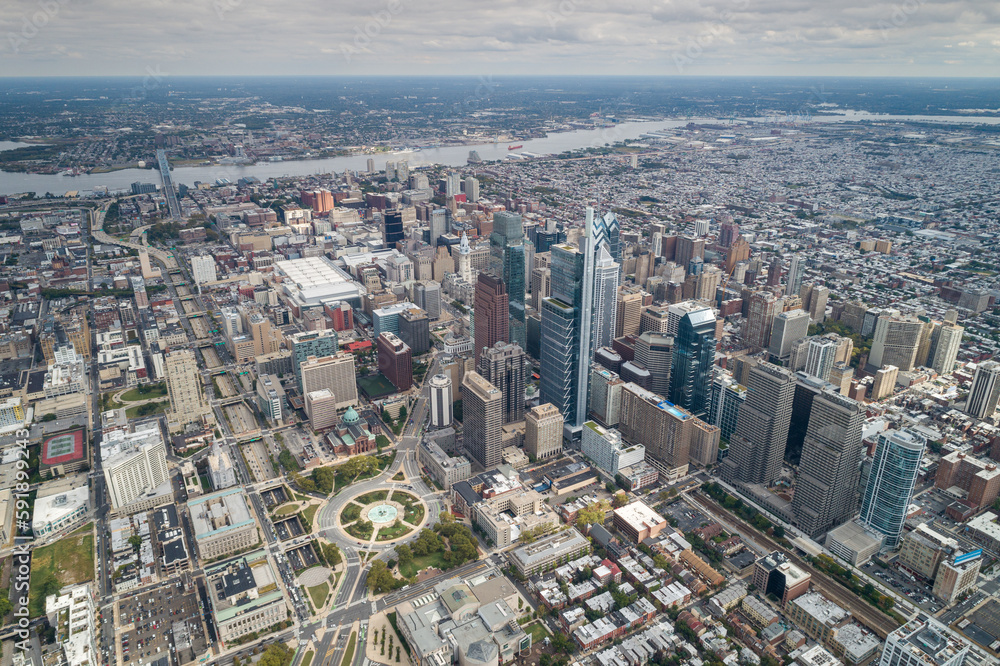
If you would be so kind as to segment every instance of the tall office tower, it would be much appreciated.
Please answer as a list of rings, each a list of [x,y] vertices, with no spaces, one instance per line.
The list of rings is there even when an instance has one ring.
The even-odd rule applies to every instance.
[[[413,355],[420,355],[426,353],[430,348],[429,316],[427,312],[417,307],[411,307],[400,312],[398,316],[398,336],[411,348]]]
[[[899,370],[896,366],[888,365],[876,371],[870,397],[871,401],[879,401],[892,395],[895,388]]]
[[[375,166],[374,159],[372,158],[368,158],[367,163],[367,172],[371,174],[372,173],[374,173]]]
[[[436,208],[431,211],[428,221],[430,240],[430,245],[436,247],[440,237],[448,232],[447,223],[446,209],[442,208]]]
[[[466,201],[470,203],[474,203],[478,201],[480,194],[480,185],[479,180],[471,176],[467,176],[464,181],[464,192],[466,196]]]
[[[823,322],[826,316],[825,313],[829,295],[829,289],[823,285],[812,289],[809,302],[809,310],[810,318],[816,322]]]
[[[202,255],[198,256],[192,256],[191,261],[192,277],[195,283],[199,285],[209,282],[214,282],[217,278],[216,265],[215,258],[210,255]]]
[[[914,367],[928,367],[929,363],[932,344],[935,332],[935,323],[928,318],[922,316],[918,318],[922,321],[922,326],[918,341],[917,350],[914,360]]]
[[[525,417],[525,449],[527,453],[537,460],[544,460],[560,455],[562,451],[564,417],[554,405],[546,403],[537,406],[528,411]]]
[[[669,478],[677,478],[687,473],[689,463],[693,423],[698,420],[685,410],[634,383],[627,383],[622,388],[622,399],[619,428],[623,438],[628,442],[645,446],[648,455],[647,460]]]
[[[813,400],[798,471],[796,490],[793,498],[792,507],[798,527],[811,537],[815,538],[853,517],[857,509],[857,490],[863,453],[862,445],[863,407],[858,402],[825,388]]]
[[[171,410],[168,420],[172,425],[182,427],[188,423],[200,420],[202,416],[210,412],[202,392],[201,380],[194,351],[188,349],[174,349],[164,354],[164,369]]]
[[[615,330],[615,338],[631,335],[639,331],[643,305],[643,292],[638,288],[621,286],[618,291]]]
[[[729,247],[726,253],[725,273],[732,276],[737,265],[742,262],[747,262],[750,256],[750,247],[748,242],[742,236],[738,236]]]
[[[674,261],[679,265],[687,268],[694,257],[704,258],[705,239],[687,235],[677,236]]]
[[[170,476],[166,459],[166,449],[159,426],[155,422],[135,426],[135,431],[117,430],[108,434],[101,447],[102,466],[112,506],[115,510],[123,509],[140,510],[143,502],[139,501],[143,495],[170,482]],[[133,507],[128,507],[134,502],[138,503]]]
[[[620,415],[621,393],[622,387],[625,383],[618,374],[594,363],[591,370],[590,383],[590,415],[599,422],[606,427],[613,427],[618,424]]]
[[[838,387],[839,391],[842,395],[849,395],[850,388],[854,373],[854,369],[846,363],[842,362],[836,362],[831,370],[829,380],[830,383]]]
[[[583,277],[583,254],[569,245],[556,245],[551,248],[552,256],[552,295],[542,301],[541,320],[540,349],[541,401],[553,404],[563,415],[567,424],[574,424],[577,418],[576,410],[578,387],[577,367],[582,347],[580,320],[581,312]]]
[[[479,362],[478,372],[481,376],[500,390],[503,396],[503,424],[524,420],[525,391],[527,368],[527,358],[525,352],[519,345],[512,343],[498,342],[494,346],[484,350]]]
[[[444,428],[450,426],[453,420],[452,378],[446,374],[436,374],[427,381],[430,389],[430,424],[432,428]]]
[[[779,360],[787,366],[792,347],[792,343],[807,336],[810,320],[808,313],[800,309],[795,309],[779,313],[774,317],[768,349],[771,361]]]
[[[703,303],[692,300],[688,300],[669,305],[665,310],[666,318],[666,326],[659,331],[671,335],[676,336],[679,330],[680,323],[684,316],[690,313],[694,313],[706,310],[711,314],[711,310]],[[647,310],[650,314],[656,313],[657,311],[654,307]]]
[[[396,175],[399,182],[405,184],[409,180],[410,172],[409,165],[407,160],[402,160],[397,164],[396,171]]]
[[[376,337],[379,371],[400,391],[407,391],[413,384],[412,366],[412,351],[409,346],[393,333],[385,332]]]
[[[274,330],[270,320],[261,313],[253,313],[248,318],[248,323],[252,336],[254,347],[254,352],[256,356],[274,353],[280,350],[280,337]]]
[[[310,356],[319,358],[336,355],[339,350],[337,331],[329,330],[315,331],[299,332],[287,337],[286,342],[292,353],[292,362],[299,388],[304,390],[300,368],[301,364]]]
[[[441,283],[435,280],[428,280],[416,284],[415,286],[417,305],[425,311],[430,320],[436,320],[440,318],[441,308]]]
[[[591,352],[602,347],[609,347],[615,336],[617,313],[616,303],[620,276],[620,265],[614,261],[606,244],[598,247],[594,271],[595,281],[591,341]]]
[[[912,495],[919,472],[926,442],[920,435],[904,429],[883,431],[878,436],[872,464],[862,502],[860,521],[884,536],[883,546],[888,550],[894,550],[900,542]]]
[[[990,418],[996,412],[998,401],[1000,397],[1000,362],[989,361],[979,364],[975,372],[972,385],[966,402],[965,413],[980,419]]]
[[[696,236],[704,236],[708,235],[710,227],[710,221],[706,219],[699,219],[695,220],[694,227],[694,232]]]
[[[503,397],[500,390],[476,372],[470,371],[465,374],[462,385],[463,397],[463,414],[464,444],[470,455],[486,470],[490,470],[501,462]]]
[[[493,214],[493,232],[490,236],[490,249],[489,270],[494,274],[502,277],[507,290],[509,313],[509,334],[504,339],[526,346],[525,331],[525,269],[526,265],[523,226],[521,215],[504,211]]]
[[[773,258],[768,267],[768,271],[765,285],[773,287],[779,286],[781,282],[782,266],[780,258],[777,257]]]
[[[795,295],[800,293],[805,270],[805,263],[801,256],[797,254],[792,257],[787,275],[786,282],[787,286],[785,294]]]
[[[298,367],[300,374],[300,385],[303,395],[313,392],[326,389],[331,391],[336,400],[336,409],[343,409],[358,404],[358,398],[356,380],[355,359],[353,354],[346,352],[340,352],[332,355],[319,357],[310,356],[303,360]]]
[[[394,248],[397,242],[402,241],[404,237],[403,226],[402,211],[398,210],[386,210],[383,215],[383,235],[384,243],[387,248]]]
[[[773,322],[779,310],[779,302],[772,293],[758,291],[751,294],[747,319],[745,325],[745,331],[742,335],[744,342],[752,349],[764,349],[769,346]]]
[[[223,307],[221,310],[222,329],[226,337],[230,339],[244,333],[242,313],[235,307]]]
[[[971,644],[933,618],[920,613],[913,619],[888,634],[878,666],[964,666]]]
[[[923,324],[920,320],[914,317],[903,317],[895,313],[886,313],[878,317],[875,327],[868,363],[875,367],[894,365],[904,372],[909,372],[913,370]]]
[[[651,376],[650,390],[662,396],[670,394],[671,372],[675,351],[675,340],[673,336],[648,331],[641,334],[636,341],[634,349],[635,356],[634,360],[648,370]]]
[[[547,267],[537,267],[532,270],[531,277],[531,305],[534,310],[540,311],[542,299],[550,295],[551,289],[551,270]]]
[[[507,341],[509,334],[509,327],[508,322],[509,316],[508,295],[505,283],[500,277],[487,273],[480,273],[476,285],[474,304],[475,338],[475,357],[477,368],[484,349],[493,347],[497,342]]]
[[[823,337],[814,337],[809,340],[805,368],[805,372],[812,376],[828,382],[834,363],[838,344],[833,340]]]
[[[758,483],[770,486],[779,476],[789,431],[795,387],[794,375],[786,369],[767,363],[761,363],[750,370],[745,402],[739,408],[736,428],[730,439],[729,456],[722,462],[722,476],[728,482]]]
[[[739,409],[746,399],[747,389],[738,383],[735,379],[719,372],[713,379],[710,393],[709,404],[708,423],[720,427],[720,438],[728,442],[736,428]]]
[[[712,310],[704,309],[694,312],[689,312],[681,319],[674,342],[673,359],[671,370],[669,399],[697,416],[705,414],[707,410],[716,346],[715,336],[716,319]]]
[[[620,225],[615,213],[609,211],[602,216],[595,217],[593,236],[595,250],[603,245],[607,247],[609,253],[613,261],[620,264],[621,260]]]
[[[722,221],[720,225],[719,243],[720,247],[729,248],[739,235],[739,225],[730,219]]]
[[[930,366],[940,374],[948,374],[953,371],[965,329],[952,322],[945,321],[937,325],[934,330],[934,335],[932,339],[932,348],[929,357]]]

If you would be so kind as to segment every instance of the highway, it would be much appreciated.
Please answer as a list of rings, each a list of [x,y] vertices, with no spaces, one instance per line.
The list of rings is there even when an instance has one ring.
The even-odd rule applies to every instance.
[[[176,190],[172,183],[172,179],[170,173],[169,163],[164,149],[158,149],[156,153],[165,196],[171,218],[175,221],[181,221],[181,211]]]

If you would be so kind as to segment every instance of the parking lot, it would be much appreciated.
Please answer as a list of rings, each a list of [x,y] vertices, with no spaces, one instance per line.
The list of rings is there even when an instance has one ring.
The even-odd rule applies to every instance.
[[[196,594],[184,592],[178,583],[172,581],[166,585],[117,602],[115,608],[116,626],[118,631],[114,645],[117,661],[113,659],[111,663],[144,666],[169,655],[172,663],[185,663],[194,659],[195,655],[203,655],[209,647]]]
[[[677,521],[677,529],[685,533],[689,532],[706,524],[716,522],[700,512],[691,508],[682,502],[677,502],[667,507],[666,513]]]
[[[887,586],[891,587],[898,594],[905,597],[912,603],[929,612],[937,612],[941,606],[941,602],[934,597],[932,593],[933,584],[929,581],[923,581],[903,570],[891,566],[886,568],[881,567],[869,561],[862,569],[868,575],[874,577]]]

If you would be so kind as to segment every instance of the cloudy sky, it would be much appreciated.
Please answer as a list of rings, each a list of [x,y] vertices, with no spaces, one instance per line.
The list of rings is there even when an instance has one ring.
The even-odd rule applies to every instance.
[[[507,0],[372,0],[347,3],[340,0],[1,0],[0,5],[0,76],[75,75],[141,76],[152,69],[166,75],[246,74],[250,75],[453,74],[480,75],[555,74],[722,75],[996,76],[1000,75],[1000,0],[901,0],[891,3],[862,0]]]

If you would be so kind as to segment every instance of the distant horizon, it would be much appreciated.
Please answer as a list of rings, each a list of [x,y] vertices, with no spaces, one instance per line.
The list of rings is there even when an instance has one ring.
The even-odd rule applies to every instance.
[[[548,79],[563,78],[596,80],[603,79],[660,79],[683,80],[712,79],[809,79],[924,80],[1000,81],[1000,76],[922,75],[856,75],[820,74],[814,75],[798,74],[588,74],[490,74],[489,79]],[[391,79],[480,79],[485,77],[475,74],[269,74],[163,74],[172,80],[187,79],[241,78],[252,79],[325,79],[332,78],[357,80],[370,78]],[[28,74],[22,75],[0,75],[0,80],[60,79],[141,79],[149,75],[121,74]]]

